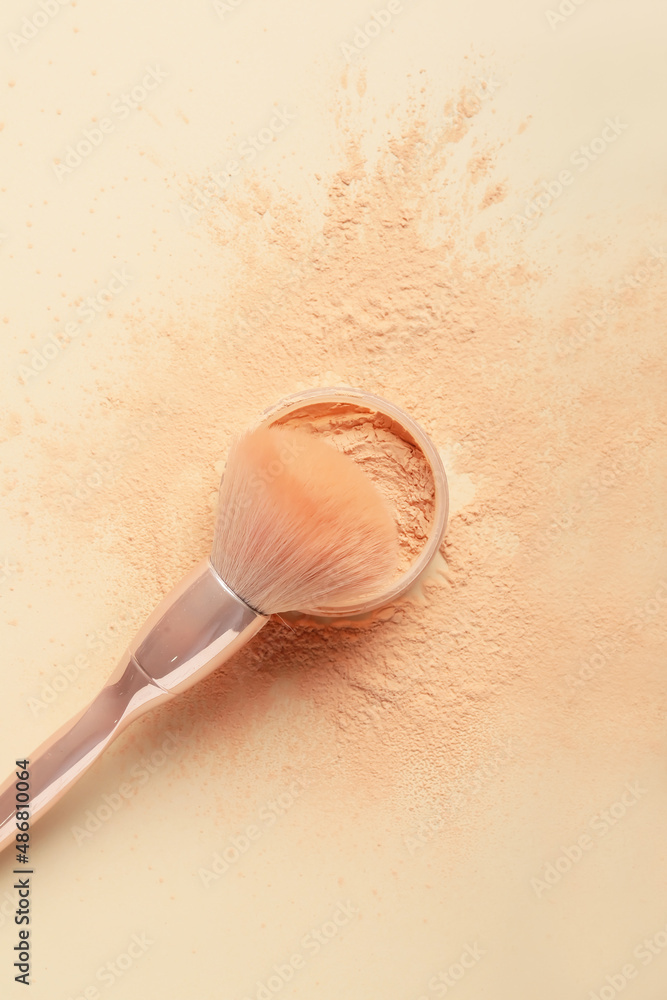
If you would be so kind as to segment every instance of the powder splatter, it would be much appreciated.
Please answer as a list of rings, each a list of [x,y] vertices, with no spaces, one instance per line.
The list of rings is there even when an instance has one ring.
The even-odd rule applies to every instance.
[[[632,755],[635,733],[658,740],[667,696],[659,653],[665,641],[665,613],[652,615],[640,631],[633,627],[634,608],[652,599],[662,572],[657,555],[665,545],[665,497],[656,490],[656,469],[665,469],[665,403],[657,387],[664,372],[662,323],[666,291],[664,273],[620,301],[604,332],[604,353],[577,345],[565,334],[575,295],[547,313],[536,306],[549,277],[501,232],[498,197],[480,211],[480,183],[465,169],[475,151],[491,193],[504,182],[478,145],[474,122],[486,105],[465,92],[445,108],[446,124],[432,132],[420,107],[389,123],[393,133],[369,163],[360,134],[342,111],[340,165],[326,180],[322,215],[256,174],[208,205],[199,225],[212,273],[210,293],[185,298],[161,316],[128,316],[124,347],[128,360],[126,384],[116,385],[104,375],[105,349],[113,359],[120,342],[99,346],[99,373],[86,421],[65,431],[41,431],[42,463],[39,481],[21,482],[25,509],[38,512],[59,586],[77,586],[69,552],[95,553],[108,610],[127,609],[129,634],[162,595],[210,547],[213,502],[229,442],[268,406],[299,389],[345,381],[394,401],[419,421],[475,493],[452,516],[443,548],[449,575],[427,580],[422,604],[407,600],[359,628],[288,627],[273,621],[228,669],[209,678],[170,711],[170,724],[197,722],[188,745],[199,766],[214,775],[255,753],[253,736],[270,715],[277,683],[288,684],[294,718],[287,743],[283,726],[269,755],[289,752],[293,766],[337,776],[372,802],[398,797],[417,813],[480,767],[512,735],[523,734],[540,760],[551,748],[588,754],[587,733],[596,726],[607,754]],[[613,632],[620,649],[604,671],[572,693],[565,682],[574,662],[606,632]],[[123,447],[104,480],[110,442],[122,442],[156,410],[163,412],[144,445]],[[92,461],[99,463],[104,486],[64,509],[62,495],[87,476]],[[227,795],[211,786],[210,810],[229,808]]]

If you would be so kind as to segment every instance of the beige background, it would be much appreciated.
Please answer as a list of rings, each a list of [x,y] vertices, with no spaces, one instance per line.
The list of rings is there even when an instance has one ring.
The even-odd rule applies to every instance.
[[[664,272],[661,265],[640,296],[624,297],[609,348],[576,351],[571,364],[520,356],[481,337],[478,362],[445,384],[457,347],[441,339],[416,374],[411,367],[412,342],[362,364],[329,342],[275,364],[286,320],[250,350],[242,337],[211,339],[241,302],[252,262],[240,237],[223,239],[213,197],[190,225],[181,211],[200,182],[281,110],[295,117],[235,181],[239,197],[260,179],[294,200],[300,227],[319,232],[329,181],[344,163],[347,132],[361,132],[369,167],[386,153],[388,135],[417,114],[427,135],[437,133],[462,87],[486,87],[470,143],[451,147],[452,176],[479,150],[493,150],[492,177],[504,194],[491,208],[494,251],[521,290],[521,307],[549,342],[558,342],[577,305],[636,271],[654,248],[666,248],[664,4],[586,1],[552,27],[547,4],[404,2],[383,31],[347,63],[344,51],[375,7],[350,0],[326,6],[246,0],[235,4],[128,3],[64,5],[24,44],[12,38],[40,6],[11,0],[2,11],[2,302],[0,575],[2,674],[1,760],[6,771],[94,695],[151,605],[203,550],[209,505],[230,435],[276,398],[306,386],[353,380],[406,406],[432,432],[451,473],[453,514],[446,555],[450,576],[434,575],[423,602],[358,638],[272,635],[243,661],[239,676],[214,681],[127,733],[34,833],[33,998],[252,998],[298,952],[304,966],[270,995],[340,999],[590,997],[633,962],[638,974],[619,991],[638,1000],[661,1000],[667,987],[667,792],[664,659],[667,559],[664,534]],[[494,364],[497,393],[514,393],[514,424],[498,420],[493,437],[516,434],[522,473],[497,479],[453,429],[457,401],[472,398]],[[612,469],[604,503],[570,529],[567,512],[577,484],[607,460],[605,427],[628,424],[640,449]],[[527,230],[513,220],[610,118],[623,124],[616,139]],[[124,267],[128,285],[40,372],[23,370],[82,305]],[[537,542],[511,514],[513,490],[539,473],[546,484],[536,524],[553,545],[526,562]],[[7,857],[0,862],[0,974],[3,996],[22,995],[12,980],[12,878]],[[563,684],[613,628],[639,614],[615,653],[575,699]],[[114,126],[84,161],[59,180],[53,161],[105,116]],[[523,638],[493,612],[504,585],[532,595]],[[399,685],[386,698],[367,702],[358,676],[396,656]],[[113,104],[153,67],[165,75],[137,109],[122,117]],[[410,680],[430,655],[444,666],[426,713]],[[531,883],[584,836],[587,850],[548,890]],[[136,793],[86,837],[82,824],[129,782]],[[470,945],[484,955],[454,986],[436,982]],[[454,255],[465,251],[486,224],[477,211],[454,230]],[[512,382],[524,364],[547,374],[541,412],[527,382]],[[486,518],[483,503],[504,489],[511,502],[504,520]],[[233,839],[243,850],[225,872],[206,876]],[[337,914],[336,936],[316,950],[313,935]],[[599,819],[634,786],[615,824]],[[428,228],[433,244],[450,231],[446,214]],[[512,690],[494,672],[505,648]],[[56,677],[65,677],[51,702],[35,703]],[[327,670],[343,663],[346,686],[329,683]],[[255,235],[260,270],[274,251]],[[545,425],[540,447],[522,428]],[[105,462],[122,482],[122,491],[104,480]],[[641,958],[644,938],[657,941],[651,961]],[[489,562],[466,561],[488,543]],[[145,943],[126,961],[133,934]],[[476,681],[460,693],[464,667]]]

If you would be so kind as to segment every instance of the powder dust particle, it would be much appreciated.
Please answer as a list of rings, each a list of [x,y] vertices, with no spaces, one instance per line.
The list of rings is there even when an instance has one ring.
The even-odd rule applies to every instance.
[[[449,576],[425,587],[422,603],[407,602],[363,626],[334,629],[271,622],[232,664],[184,696],[183,714],[198,718],[189,744],[213,775],[222,745],[228,758],[248,750],[270,711],[277,678],[289,683],[295,719],[288,746],[314,769],[331,758],[368,799],[398,795],[416,808],[440,794],[452,776],[477,767],[517,730],[539,758],[580,741],[583,755],[593,735],[615,754],[632,753],[632,741],[660,739],[666,680],[654,668],[664,624],[626,634],[632,670],[619,665],[573,700],[561,680],[595,637],[628,619],[628,609],[648,599],[661,574],[657,554],[667,548],[665,498],[656,485],[667,466],[666,402],[655,389],[665,368],[662,326],[667,290],[661,275],[633,300],[623,301],[605,329],[604,353],[583,345],[569,358],[555,358],[554,340],[573,311],[567,301],[547,319],[534,310],[534,292],[549,281],[538,263],[500,237],[465,166],[474,154],[483,164],[488,200],[496,203],[505,189],[476,126],[486,105],[463,91],[444,111],[455,123],[432,134],[424,105],[395,116],[372,164],[362,154],[363,130],[354,125],[351,87],[337,112],[341,160],[328,178],[326,204],[317,225],[297,197],[252,174],[200,214],[201,266],[230,273],[224,290],[182,297],[170,313],[127,317],[127,382],[122,387],[106,379],[102,344],[90,416],[74,429],[38,432],[43,455],[39,482],[19,482],[13,509],[30,510],[51,540],[52,556],[65,566],[73,549],[97,554],[109,608],[125,607],[136,627],[162,594],[209,549],[212,531],[211,495],[231,439],[270,405],[301,387],[326,384],[326,371],[393,401],[416,418],[451,459],[454,473],[473,486],[451,518],[443,548]],[[331,441],[361,462],[396,506],[407,561],[429,527],[431,487],[418,458],[388,440],[382,427],[354,420],[332,430]],[[62,504],[63,480],[80,482],[101,439],[112,444],[162,405],[167,409],[144,450],[124,454],[109,482],[67,511]],[[602,491],[581,495],[581,482],[602,474],[630,425],[640,426],[652,462],[631,464]]]

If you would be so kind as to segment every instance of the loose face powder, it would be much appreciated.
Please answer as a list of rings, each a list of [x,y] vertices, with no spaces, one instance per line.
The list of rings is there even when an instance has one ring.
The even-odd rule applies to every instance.
[[[407,438],[405,431],[387,415],[378,412],[372,413],[348,404],[322,403],[304,407],[273,423],[299,429],[312,434],[323,435],[330,444],[359,464],[383,496],[396,521],[398,530],[400,559],[395,576],[387,584],[393,583],[411,567],[426,544],[434,522],[435,504],[435,485],[432,470],[422,450]]]

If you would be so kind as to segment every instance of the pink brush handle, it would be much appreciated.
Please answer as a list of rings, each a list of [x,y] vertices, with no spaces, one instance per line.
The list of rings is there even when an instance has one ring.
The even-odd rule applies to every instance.
[[[62,727],[39,747],[29,758],[30,816],[31,822],[51,807],[88,768],[129,723],[153,705],[156,699],[166,699],[171,696],[152,682],[131,657],[121,664],[106,686],[86,708]],[[4,784],[0,792],[0,852],[13,840],[17,831],[15,815],[17,778],[14,773]]]
[[[31,823],[53,805],[92,764],[125,727],[159,701],[164,701],[187,689],[230,657],[269,620],[251,609],[226,586],[207,559],[195,568],[156,608],[138,634],[109,682],[89,705],[37,749],[29,758],[30,810]],[[0,790],[0,852],[14,840],[16,833],[16,775],[12,773]]]

